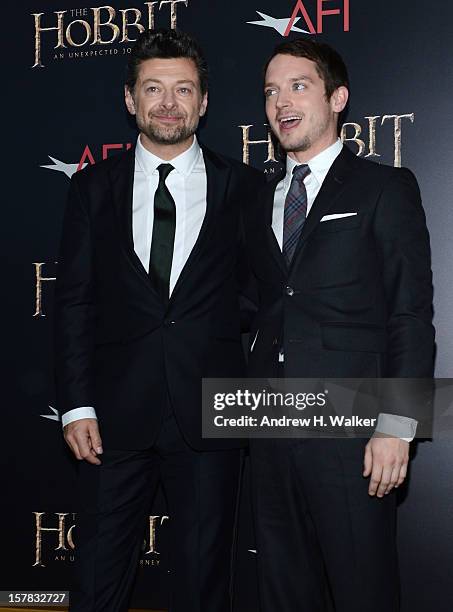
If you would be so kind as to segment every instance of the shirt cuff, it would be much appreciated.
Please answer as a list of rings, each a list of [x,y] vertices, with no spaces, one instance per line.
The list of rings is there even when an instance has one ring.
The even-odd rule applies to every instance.
[[[415,438],[418,421],[408,417],[384,413],[380,413],[378,416],[378,421],[376,427],[376,432],[389,435],[410,442]]]
[[[64,414],[63,414],[61,418],[62,422],[62,426],[64,427],[68,424],[74,421],[86,418],[92,418],[97,419],[96,413],[93,407],[80,407],[68,411]]]

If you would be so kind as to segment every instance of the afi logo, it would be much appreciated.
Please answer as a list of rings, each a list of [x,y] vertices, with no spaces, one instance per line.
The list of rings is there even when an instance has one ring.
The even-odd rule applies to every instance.
[[[41,165],[40,167],[63,172],[70,179],[74,173],[79,171],[84,168],[87,164],[94,165],[96,162],[93,154],[88,144],[87,144],[84,149],[80,159],[78,163],[66,163],[53,157],[47,156],[54,162],[53,164]],[[129,150],[133,143],[126,143],[126,145],[119,143],[102,144],[102,159],[105,160],[109,155],[109,151],[114,150]]]
[[[323,33],[324,18],[327,16],[342,16],[342,24],[344,32],[349,31],[350,19],[350,0],[311,0],[316,3],[316,18],[314,21],[306,8],[307,0],[298,0],[294,7],[291,17],[281,18],[275,18],[258,11],[256,11],[262,19],[258,21],[251,21],[246,23],[272,28],[284,37],[288,36],[291,31],[307,34],[318,34]],[[298,27],[301,23],[301,18],[306,23],[305,29]],[[335,2],[335,6],[332,6],[332,2]]]
[[[296,19],[299,15],[301,13],[311,34],[319,34],[323,32],[323,21],[325,16],[341,15],[343,12],[343,31],[349,31],[350,11],[350,0],[335,0],[337,7],[335,8],[327,8],[331,5],[333,0],[316,0],[317,8],[316,29],[305,6],[303,0],[298,0],[295,6],[289,22],[283,35],[288,36],[293,26]],[[328,5],[326,9],[324,5]]]

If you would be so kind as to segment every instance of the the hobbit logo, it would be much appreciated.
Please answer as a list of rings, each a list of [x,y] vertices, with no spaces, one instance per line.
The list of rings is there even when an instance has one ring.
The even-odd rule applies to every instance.
[[[34,61],[32,68],[43,67],[43,45],[49,45],[54,50],[53,59],[63,59],[75,57],[88,57],[112,54],[126,53],[126,48],[111,48],[110,45],[131,43],[135,41],[138,35],[146,29],[152,29],[156,26],[178,28],[178,7],[188,7],[189,0],[155,0],[143,3],[142,7],[116,8],[107,5],[91,8],[77,8],[55,11],[50,14],[41,12],[32,14],[34,21]]]

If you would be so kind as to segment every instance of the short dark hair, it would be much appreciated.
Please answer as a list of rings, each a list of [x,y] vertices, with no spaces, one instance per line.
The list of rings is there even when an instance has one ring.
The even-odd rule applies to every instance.
[[[158,58],[162,59],[185,58],[193,60],[197,68],[202,96],[208,91],[208,67],[202,49],[196,40],[188,34],[177,30],[161,29],[155,30],[146,30],[140,34],[133,47],[127,63],[125,84],[132,93],[136,83],[141,63],[149,59]]]
[[[298,38],[293,40],[283,42],[276,46],[272,54],[266,63],[264,69],[264,76],[266,73],[269,65],[272,59],[277,55],[281,54],[304,58],[314,62],[320,78],[324,81],[326,97],[329,100],[336,89],[341,86],[346,86],[349,90],[349,79],[346,66],[342,58],[338,52],[327,44],[313,41],[306,38]]]

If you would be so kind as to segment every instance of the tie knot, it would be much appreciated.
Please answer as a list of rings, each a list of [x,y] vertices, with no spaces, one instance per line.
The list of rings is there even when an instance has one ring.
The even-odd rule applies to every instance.
[[[171,164],[160,164],[157,168],[157,169],[159,173],[160,181],[165,181],[168,176],[170,173],[174,168]]]
[[[293,170],[293,177],[299,181],[303,181],[310,173],[311,171],[308,165],[309,164],[302,164],[295,166]]]

